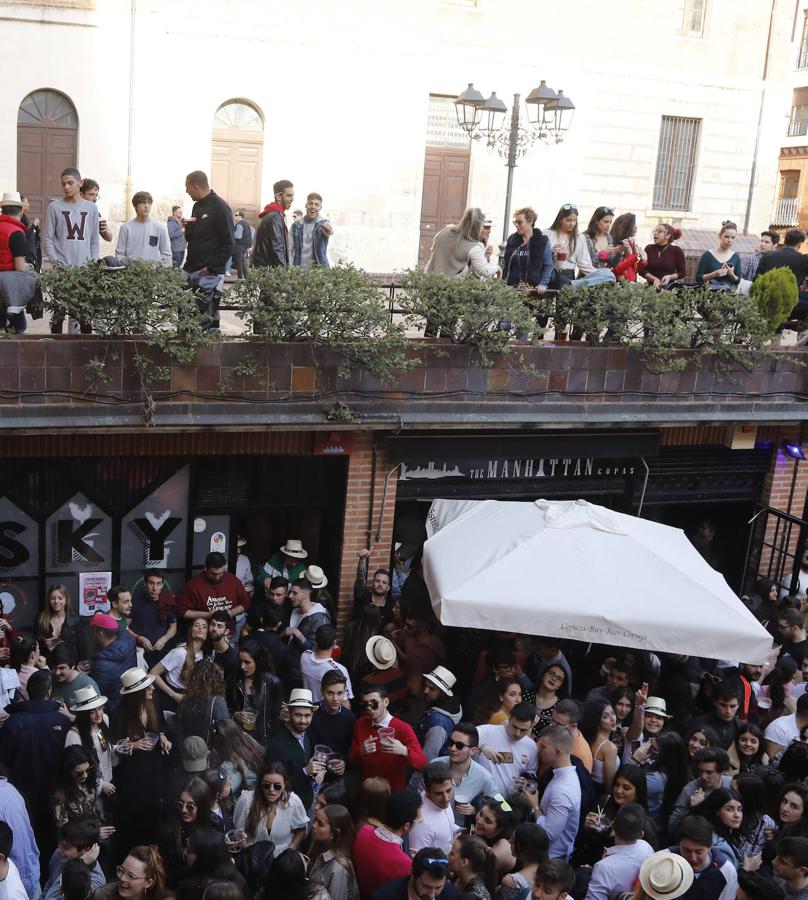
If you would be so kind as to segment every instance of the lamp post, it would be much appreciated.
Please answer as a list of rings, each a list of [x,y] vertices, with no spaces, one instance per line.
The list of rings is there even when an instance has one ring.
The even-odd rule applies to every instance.
[[[488,100],[471,84],[454,100],[458,124],[475,140],[485,140],[487,147],[505,159],[508,171],[501,251],[502,256],[508,235],[514,170],[518,161],[537,142],[560,144],[571,124],[575,108],[573,103],[560,89],[557,93],[543,81],[525,98],[526,125],[522,123],[520,116],[520,94],[514,94],[509,125],[504,124],[508,107],[493,91]]]

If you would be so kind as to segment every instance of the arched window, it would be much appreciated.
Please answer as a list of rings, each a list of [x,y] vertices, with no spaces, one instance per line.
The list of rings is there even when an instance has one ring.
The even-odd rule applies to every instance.
[[[261,197],[262,158],[264,131],[263,118],[258,108],[245,99],[232,99],[219,106],[213,117],[211,178],[213,189],[228,202],[233,209],[243,209],[248,220],[256,224],[258,210],[262,208]]]
[[[17,126],[17,189],[27,196],[30,204],[29,218],[42,218],[50,200],[61,195],[60,174],[63,169],[78,166],[77,147],[78,117],[75,106],[67,96],[55,90],[43,88],[32,92],[23,98],[18,109]]]
[[[76,128],[78,123],[76,111],[74,105],[65,95],[50,89],[40,89],[27,95],[21,103],[18,112],[18,125],[30,125],[45,124]]]
[[[213,125],[214,129],[237,129],[255,132],[263,132],[264,125],[262,116],[256,108],[241,100],[231,100],[221,105],[216,112]]]

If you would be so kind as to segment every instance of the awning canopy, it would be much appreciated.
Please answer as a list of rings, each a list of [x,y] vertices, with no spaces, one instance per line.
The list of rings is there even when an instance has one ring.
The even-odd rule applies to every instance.
[[[511,502],[439,499],[432,503],[427,520],[428,539],[424,547],[424,575],[436,613],[443,624],[505,631],[753,663],[764,662],[772,645],[771,637],[728,586],[723,576],[710,567],[679,529],[619,513],[582,501]]]

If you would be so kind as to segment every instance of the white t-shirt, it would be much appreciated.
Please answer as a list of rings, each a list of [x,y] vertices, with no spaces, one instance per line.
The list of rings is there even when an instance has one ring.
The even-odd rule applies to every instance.
[[[180,674],[186,661],[186,648],[182,646],[180,647],[175,647],[166,654],[161,661],[166,671],[164,676],[169,685],[176,690],[181,691],[185,690],[185,686],[181,680]],[[203,657],[202,651],[197,651],[195,655],[195,662],[199,662]]]
[[[321,659],[315,658],[314,651],[308,650],[302,653],[300,662],[304,689],[311,690],[314,703],[319,703],[322,698],[321,689],[321,681],[326,672],[334,670],[339,671],[346,677],[346,693],[349,700],[353,698],[352,688],[349,674],[345,667],[331,658]]]
[[[513,742],[507,733],[505,724],[497,725],[486,724],[478,727],[479,741],[480,748],[486,746],[500,753],[512,754],[512,761],[493,765],[481,751],[477,755],[476,760],[490,772],[498,791],[506,797],[512,790],[513,779],[525,771],[536,772],[538,764],[538,755],[536,742],[527,736]]]
[[[8,872],[6,878],[0,882],[0,900],[28,900],[28,895],[23,884],[18,870],[14,862],[8,858]]]
[[[764,734],[764,739],[775,743],[783,747],[788,747],[792,741],[799,739],[799,729],[796,722],[796,714],[782,716],[772,721],[767,727]]]

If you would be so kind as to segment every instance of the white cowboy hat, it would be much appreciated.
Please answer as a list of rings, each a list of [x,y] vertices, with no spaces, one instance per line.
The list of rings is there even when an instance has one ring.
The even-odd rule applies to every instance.
[[[306,570],[303,576],[311,585],[315,589],[320,589],[326,587],[328,583],[328,580],[324,573],[322,568],[316,565],[309,565]]]
[[[0,207],[12,206],[22,208],[23,206],[23,202],[19,192],[4,192],[0,201]]]
[[[639,876],[640,884],[647,895],[655,900],[673,900],[680,897],[688,891],[694,880],[694,873],[690,864],[682,857],[667,850],[663,850],[655,853],[644,860],[640,869]]]
[[[656,697],[647,697],[644,709],[645,714],[649,713],[668,719],[673,717],[668,715],[666,709],[666,702],[664,698]]]
[[[436,666],[434,670],[430,673],[424,674],[424,677],[441,690],[445,694],[450,697],[453,697],[452,689],[456,682],[456,677],[449,670],[442,666]]]
[[[121,677],[122,686],[120,694],[126,694],[133,693],[144,689],[150,686],[154,681],[154,677],[139,667],[134,667],[124,671]]]
[[[91,685],[87,685],[76,690],[73,696],[73,702],[69,705],[72,712],[87,711],[103,706],[107,701],[107,697],[99,694],[95,687]]]
[[[297,539],[290,539],[280,548],[280,552],[285,555],[293,558],[304,559],[308,557],[308,552],[303,548],[302,541]]]
[[[382,670],[389,669],[395,665],[397,658],[397,652],[395,646],[392,641],[385,637],[380,635],[376,635],[368,640],[365,647],[366,655],[375,668]]]
[[[287,705],[289,708],[298,707],[316,708],[317,704],[313,702],[312,692],[307,689],[299,689],[292,689]]]

